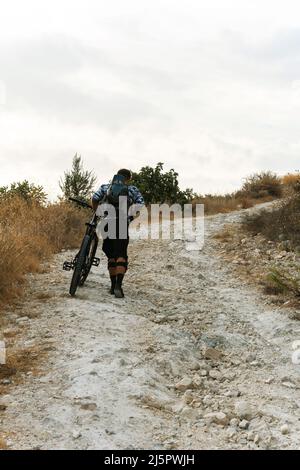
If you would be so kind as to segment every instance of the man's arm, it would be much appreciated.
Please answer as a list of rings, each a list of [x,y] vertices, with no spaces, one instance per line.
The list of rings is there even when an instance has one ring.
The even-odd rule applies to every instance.
[[[131,194],[133,204],[138,205],[141,207],[145,205],[144,199],[141,193],[137,187],[133,186],[131,186],[130,189],[130,196]]]
[[[130,216],[130,222],[134,219],[140,215],[140,211],[145,204],[144,199],[141,193],[136,186],[131,186],[129,191],[131,202],[132,203],[129,209],[128,215]]]
[[[96,211],[99,205],[99,204],[103,199],[106,193],[108,185],[101,185],[99,189],[93,194],[92,199],[92,206],[94,211]]]

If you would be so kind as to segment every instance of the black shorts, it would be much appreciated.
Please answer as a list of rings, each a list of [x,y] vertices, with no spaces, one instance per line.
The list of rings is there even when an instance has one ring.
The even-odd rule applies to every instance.
[[[127,225],[127,238],[119,238],[119,222],[117,219],[116,226],[116,238],[112,239],[108,238],[104,239],[102,249],[105,254],[108,258],[119,258],[121,257],[127,259],[128,255],[127,254],[127,250],[129,242],[129,226]],[[107,227],[103,230],[107,232]]]
[[[127,252],[129,241],[129,237],[125,239],[112,239],[106,238],[103,242],[102,250],[108,258],[122,258],[120,257],[127,259],[128,257]]]

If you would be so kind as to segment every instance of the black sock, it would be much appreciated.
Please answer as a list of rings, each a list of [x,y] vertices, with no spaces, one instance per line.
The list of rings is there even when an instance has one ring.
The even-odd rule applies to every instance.
[[[112,276],[112,275],[110,276],[111,282],[111,288],[113,289],[115,288],[117,276],[116,275]]]
[[[122,287],[123,277],[124,279],[124,274],[118,274],[116,277],[116,286],[120,287],[120,288]]]

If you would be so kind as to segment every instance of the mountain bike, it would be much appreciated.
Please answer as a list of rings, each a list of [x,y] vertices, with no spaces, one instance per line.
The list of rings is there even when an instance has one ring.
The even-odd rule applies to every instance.
[[[65,261],[63,265],[63,270],[69,271],[73,270],[73,272],[69,292],[71,296],[75,296],[78,286],[83,286],[90,272],[92,266],[99,266],[100,262],[100,258],[95,257],[98,245],[98,237],[96,233],[96,229],[100,218],[94,212],[90,221],[85,224],[87,226],[85,234],[79,251],[71,262]],[[82,207],[91,209],[93,210],[92,206],[85,202],[75,198],[69,198],[69,200],[76,203]]]

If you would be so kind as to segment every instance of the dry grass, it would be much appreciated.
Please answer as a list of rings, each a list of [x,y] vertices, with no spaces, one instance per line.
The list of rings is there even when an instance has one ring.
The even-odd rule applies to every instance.
[[[235,234],[234,229],[231,225],[225,225],[223,229],[214,235],[213,238],[220,241],[225,243],[231,240],[233,240],[232,239],[234,235]]]
[[[49,292],[40,292],[36,294],[35,298],[39,300],[47,300],[51,298],[52,298],[53,294],[52,294]]]
[[[5,385],[0,383],[0,397],[9,393],[11,388],[24,384],[27,378],[27,373],[31,373],[33,376],[37,377],[41,375],[41,361],[47,366],[47,360],[49,348],[47,348],[43,345],[39,344],[29,348],[24,348],[19,343],[16,347],[15,342],[18,339],[15,337],[11,346],[7,348],[7,361],[5,365],[1,365],[0,372],[0,382],[4,379],[9,379],[9,383]],[[7,448],[6,442],[7,435],[3,433],[0,436],[0,449],[4,449]],[[6,407],[5,401],[4,400],[2,411],[5,411]],[[1,415],[1,408],[0,410],[0,417]]]
[[[297,173],[288,173],[288,174],[283,176],[281,180],[282,180],[282,184],[283,184],[286,186],[294,186],[294,185],[299,183],[300,181],[300,172],[295,172]]]
[[[17,197],[0,201],[0,305],[13,299],[21,293],[24,283],[25,273],[39,271],[42,261],[62,248],[72,248],[78,245],[84,229],[84,223],[87,217],[87,213],[66,203],[53,204],[45,207],[33,203],[29,203]]]
[[[277,175],[270,172],[263,172],[259,173],[256,173],[245,178],[242,188],[236,192],[224,195],[216,195],[210,194],[203,196],[199,196],[192,201],[193,204],[204,204],[204,210],[206,215],[213,215],[219,213],[227,213],[237,210],[250,208],[259,203],[268,202],[281,197],[283,193],[284,186],[281,179]]]
[[[34,370],[37,375],[37,369],[42,357],[45,357],[46,353],[41,350],[40,346],[36,346],[38,347],[34,347],[23,349],[8,348],[7,355],[7,361],[5,365],[1,365],[0,372],[0,380],[8,378],[14,379],[14,384],[22,382],[24,379],[24,373],[29,372],[34,372]],[[0,387],[0,391],[3,391]]]
[[[212,215],[220,213],[228,213],[234,211],[243,209],[247,209],[259,203],[267,202],[271,201],[275,198],[269,195],[264,195],[264,197],[256,198],[248,196],[239,192],[222,196],[220,195],[206,195],[206,196],[197,198],[193,200],[193,205],[198,204],[204,204],[204,210],[206,215]]]
[[[243,226],[253,235],[262,234],[265,240],[277,243],[283,253],[289,254],[295,261],[284,262],[280,265],[270,266],[269,271],[265,277],[263,284],[265,293],[273,295],[292,295],[299,300],[300,296],[300,283],[299,264],[297,260],[297,256],[300,252],[300,193],[293,184],[293,190],[291,189],[289,197],[287,197],[278,204],[272,210],[263,210],[255,214],[245,216]]]
[[[255,173],[247,177],[245,180],[241,190],[238,194],[240,193],[241,195],[245,194],[252,198],[256,199],[263,198],[269,196],[276,198],[282,196],[282,185],[281,178],[274,173],[268,171],[264,171],[259,173]]]
[[[281,202],[279,206],[270,211],[264,210],[256,214],[246,216],[244,220],[244,225],[251,233],[256,234],[260,233],[264,235],[266,239],[276,241],[286,241],[289,248],[300,250],[300,195],[295,195]]]
[[[253,203],[249,198],[245,197],[240,198],[235,196],[234,194],[223,195],[207,195],[203,197],[200,197],[193,200],[193,205],[200,204],[204,204],[204,210],[206,215],[211,215],[219,213],[226,213],[241,209],[252,207]]]

